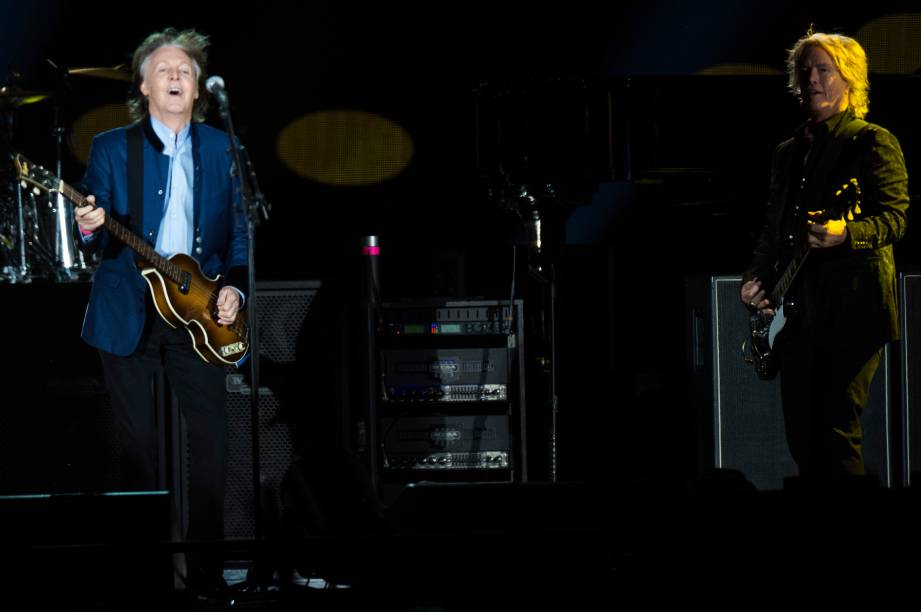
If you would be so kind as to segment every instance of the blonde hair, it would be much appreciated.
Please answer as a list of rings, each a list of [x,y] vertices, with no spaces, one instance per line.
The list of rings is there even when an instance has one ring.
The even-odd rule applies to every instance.
[[[818,33],[809,33],[798,40],[789,52],[786,63],[789,90],[799,99],[803,99],[799,79],[800,64],[802,56],[808,47],[819,46],[830,56],[836,68],[848,86],[848,94],[849,106],[858,118],[865,117],[869,109],[869,92],[868,65],[865,51],[855,39],[837,34]]]

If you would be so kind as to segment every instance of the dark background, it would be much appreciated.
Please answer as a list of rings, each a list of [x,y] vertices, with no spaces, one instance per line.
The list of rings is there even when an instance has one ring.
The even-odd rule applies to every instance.
[[[123,64],[144,35],[167,26],[193,27],[212,36],[209,72],[225,78],[239,137],[248,147],[263,190],[273,206],[271,220],[257,230],[257,275],[260,280],[319,279],[328,287],[356,287],[361,283],[357,254],[363,234],[380,235],[383,298],[388,301],[437,296],[506,299],[511,291],[513,244],[519,249],[518,294],[527,294],[525,226],[505,198],[518,185],[541,189],[549,183],[559,196],[545,207],[545,240],[557,270],[561,477],[568,480],[653,478],[682,479],[695,472],[696,425],[685,364],[684,281],[693,276],[738,273],[745,267],[760,222],[773,148],[802,120],[781,74],[786,51],[813,21],[817,29],[853,34],[876,17],[911,11],[911,3],[877,2],[843,10],[841,4],[700,2],[676,3],[653,0],[599,8],[574,2],[539,11],[528,4],[471,2],[396,8],[388,4],[263,2],[232,11],[226,3],[189,3],[167,15],[159,4],[144,15],[117,5],[56,2],[4,3],[0,34],[0,69],[18,72],[22,88],[60,91],[55,98],[19,110],[13,144],[36,162],[53,165],[55,110],[63,126],[97,104],[124,101],[126,83],[71,76],[62,84],[45,60],[66,68]],[[405,171],[383,183],[360,187],[325,186],[301,178],[280,163],[275,146],[280,129],[301,115],[331,109],[367,110],[398,123],[414,141],[414,156]],[[871,74],[871,119],[899,136],[913,176],[920,155],[916,119],[918,74]],[[699,72],[721,64],[750,64],[769,74],[704,75]],[[913,228],[896,253],[903,270],[919,264]],[[78,182],[84,167],[65,147],[63,178]],[[207,123],[222,126],[212,110]]]

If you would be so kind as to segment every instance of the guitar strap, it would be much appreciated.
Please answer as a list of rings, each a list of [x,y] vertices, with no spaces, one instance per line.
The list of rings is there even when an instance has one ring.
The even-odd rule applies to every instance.
[[[143,185],[144,169],[143,164],[144,160],[143,141],[143,120],[127,130],[127,179],[129,214],[129,227],[132,226],[135,231],[142,234],[143,216]]]

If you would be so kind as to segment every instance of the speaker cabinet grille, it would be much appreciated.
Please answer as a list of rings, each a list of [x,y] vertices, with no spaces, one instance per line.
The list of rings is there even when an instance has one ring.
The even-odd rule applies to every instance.
[[[261,376],[259,396],[259,426],[258,439],[260,470],[262,514],[265,521],[273,524],[280,516],[279,488],[282,477],[293,461],[294,455],[290,429],[287,423],[280,419],[282,404],[279,386],[295,384],[272,370],[297,361],[297,341],[320,283],[313,281],[262,283],[257,284],[256,299],[261,361]],[[256,534],[255,499],[253,493],[253,458],[250,386],[240,380],[242,372],[228,368],[227,412],[229,433],[228,454],[228,473],[225,503],[225,537],[253,538]]]
[[[762,382],[742,357],[742,346],[749,336],[749,314],[739,301],[740,276],[714,276],[688,280],[687,290],[689,357],[699,414],[699,464],[702,469],[723,468],[741,471],[759,490],[780,490],[785,477],[796,475],[797,469],[786,444],[779,379]],[[891,486],[890,411],[890,351],[887,345],[871,388],[870,398],[862,418],[864,430],[864,456],[867,472],[877,477],[884,486]]]
[[[905,273],[900,279],[901,330],[900,377],[900,385],[902,404],[903,484],[907,486],[921,477],[913,474],[918,472],[921,459],[921,436],[918,431],[921,420],[921,342],[918,337],[921,332],[921,273]]]

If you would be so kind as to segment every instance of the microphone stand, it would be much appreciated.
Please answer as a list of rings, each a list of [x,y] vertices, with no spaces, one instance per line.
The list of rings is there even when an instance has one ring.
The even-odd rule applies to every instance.
[[[25,218],[22,191],[18,180],[12,180],[8,183],[14,187],[13,192],[15,196],[15,234],[3,242],[9,251],[10,260],[8,270],[10,275],[9,282],[31,282],[31,267],[27,258],[25,228]],[[4,126],[4,138],[0,139],[0,149],[3,153],[4,170],[9,171],[14,155],[15,145],[14,141],[16,104],[0,105],[0,116],[3,120]],[[9,87],[18,88],[19,74],[11,70],[10,74]],[[12,253],[11,245],[14,241],[16,245],[16,254]]]
[[[381,317],[380,282],[378,263],[380,252],[378,236],[374,235],[363,236],[362,248],[364,281],[362,289],[362,313],[365,325],[366,355],[365,367],[367,375],[365,405],[361,416],[366,417],[367,445],[371,485],[377,495],[382,495],[380,477],[381,451],[379,447],[379,423],[378,400],[380,391],[377,335]]]
[[[537,285],[536,306],[537,319],[535,323],[539,336],[542,367],[542,383],[546,414],[541,415],[548,420],[546,424],[547,479],[552,483],[558,483],[558,438],[557,351],[556,276],[555,257],[547,253],[556,249],[554,245],[545,244],[546,215],[547,209],[542,200],[552,200],[556,194],[548,184],[545,188],[548,197],[534,196],[523,185],[519,193],[517,212],[526,225],[529,247],[529,255],[527,264],[529,275]]]
[[[236,137],[226,93],[222,97],[215,96],[219,103],[218,110],[228,135],[233,162],[232,177],[235,172],[239,180],[240,199],[238,213],[246,214],[247,224],[248,271],[248,292],[247,305],[250,348],[251,383],[250,388],[251,418],[252,478],[254,501],[254,538],[257,542],[262,539],[262,503],[259,435],[260,414],[259,405],[259,388],[260,352],[255,274],[254,245],[255,230],[260,221],[260,216],[267,221],[269,217],[268,213],[271,207],[259,188],[255,172],[248,158],[248,154]]]

